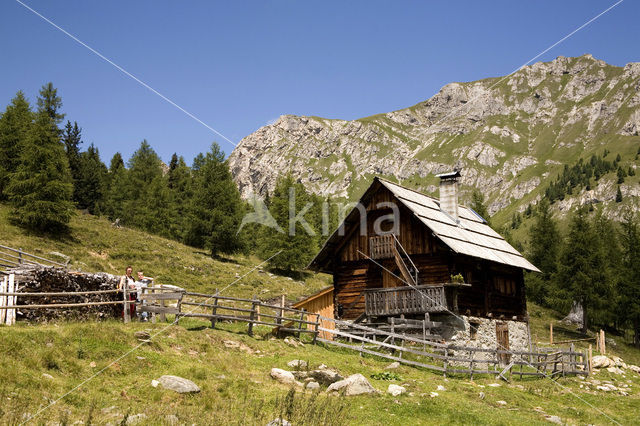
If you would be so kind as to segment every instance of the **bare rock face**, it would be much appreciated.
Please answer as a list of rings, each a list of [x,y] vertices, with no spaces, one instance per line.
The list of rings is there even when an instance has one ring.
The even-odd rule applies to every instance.
[[[355,198],[374,175],[397,178],[400,182],[410,179],[410,186],[429,193],[435,191],[433,175],[457,167],[462,169],[462,195],[477,187],[484,194],[491,214],[516,203],[536,201],[543,195],[548,181],[560,173],[565,163],[571,165],[588,149],[615,151],[615,147],[640,133],[640,63],[629,64],[622,68],[609,65],[588,55],[576,58],[559,57],[551,62],[529,65],[504,78],[491,78],[474,82],[448,84],[430,99],[408,108],[353,121],[286,115],[243,139],[229,157],[229,166],[243,197],[262,196],[273,190],[277,177],[290,171],[310,191],[323,196]],[[617,187],[603,188],[599,200],[614,200]],[[590,201],[579,193],[565,199],[572,206]],[[638,184],[626,192],[633,198]],[[561,215],[567,210],[559,207]]]

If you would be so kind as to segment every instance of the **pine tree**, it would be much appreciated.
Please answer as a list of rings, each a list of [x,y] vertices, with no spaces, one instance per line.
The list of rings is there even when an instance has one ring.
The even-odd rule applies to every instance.
[[[74,196],[79,208],[86,209],[92,214],[100,214],[106,191],[107,168],[101,160],[99,154],[98,150],[92,143],[86,151],[80,154],[78,168],[78,176],[74,186]]]
[[[621,244],[622,242],[622,267],[618,284],[619,288],[619,307],[618,311],[621,321],[628,323],[632,327],[634,334],[634,345],[640,348],[640,261],[640,231],[637,218],[631,211],[627,211],[624,215],[622,225]]]
[[[208,249],[214,258],[222,254],[233,254],[243,249],[243,242],[238,234],[244,208],[237,187],[233,181],[228,165],[224,158],[224,154],[217,143],[213,143],[210,150],[206,155],[198,156],[198,168],[194,173],[192,202],[190,206],[189,222],[186,241],[191,244]]]
[[[597,239],[592,225],[587,218],[587,213],[585,209],[579,209],[571,219],[567,241],[561,254],[556,277],[556,285],[559,290],[558,306],[567,309],[573,301],[580,303],[583,309],[583,317],[582,332],[586,334],[591,319],[597,315],[598,311],[604,308],[603,304],[609,299],[607,293],[609,289],[604,274],[605,262],[602,251],[599,249]]]
[[[618,203],[622,202],[623,198],[623,196],[619,185],[618,184],[615,200],[615,202]]]
[[[30,229],[55,233],[66,231],[73,212],[73,205],[71,201],[73,189],[68,163],[64,150],[64,146],[60,140],[58,130],[51,118],[45,113],[38,113],[28,135],[20,157],[20,163],[16,172],[12,174],[7,191],[10,200],[13,206],[12,219],[18,224]]]
[[[57,94],[57,90],[50,81],[49,83],[42,86],[37,100],[38,112],[43,112],[47,114],[56,126],[59,125],[66,115],[62,113],[60,111],[62,105],[62,100]]]
[[[11,174],[16,172],[20,161],[20,154],[25,143],[33,120],[33,114],[29,105],[23,93],[19,91],[5,110],[0,117],[0,200],[7,199],[6,188],[9,182]]]
[[[278,178],[274,191],[269,200],[269,212],[279,225],[281,229],[276,229],[269,227],[262,227],[259,252],[262,258],[266,259],[270,258],[268,263],[271,268],[288,272],[299,270],[306,266],[317,250],[319,235],[310,225],[313,221],[312,206],[307,210],[307,214],[302,216],[310,223],[306,228],[302,223],[290,220],[290,216],[295,217],[303,213],[312,199],[301,183],[296,183],[291,175]],[[295,206],[295,211],[290,212],[290,205]]]
[[[152,148],[146,140],[143,140],[128,162],[128,168],[126,186],[123,188],[125,197],[121,219],[126,223],[150,231],[159,229],[155,224],[156,217],[163,214],[160,212],[154,212],[150,210],[149,205],[152,201],[149,197],[151,192],[164,196],[165,192],[160,190],[159,186],[162,184],[162,174],[161,159]],[[168,199],[163,201],[168,203]],[[152,189],[152,182],[154,186]]]

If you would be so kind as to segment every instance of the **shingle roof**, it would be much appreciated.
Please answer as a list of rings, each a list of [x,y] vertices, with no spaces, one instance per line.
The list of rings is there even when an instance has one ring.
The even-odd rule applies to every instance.
[[[457,253],[538,272],[541,272],[496,232],[476,213],[472,209],[462,206],[458,208],[459,221],[457,222],[448,214],[440,210],[439,200],[380,178],[375,178],[372,187],[377,181],[385,187],[423,223],[432,231],[434,235],[452,250]],[[341,237],[336,231],[327,241],[316,257],[308,266],[312,269],[320,269],[321,259],[326,257],[327,251],[336,246],[338,241]],[[369,190],[363,195],[363,199],[368,195]],[[345,221],[355,212],[352,211]]]

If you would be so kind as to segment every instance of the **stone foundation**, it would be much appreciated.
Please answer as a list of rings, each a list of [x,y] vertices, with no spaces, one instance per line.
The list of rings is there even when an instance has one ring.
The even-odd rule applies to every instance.
[[[442,326],[438,330],[439,333],[447,343],[456,346],[462,346],[474,348],[489,349],[498,349],[496,326],[499,323],[504,323],[508,325],[509,345],[509,350],[529,352],[529,343],[527,323],[522,321],[489,319],[487,318],[467,316],[462,315],[457,317],[453,315],[448,314],[440,316],[432,316],[432,321],[442,322]],[[481,353],[476,353],[476,359],[488,359]],[[468,352],[458,354],[468,357]],[[487,354],[492,360],[496,356]]]

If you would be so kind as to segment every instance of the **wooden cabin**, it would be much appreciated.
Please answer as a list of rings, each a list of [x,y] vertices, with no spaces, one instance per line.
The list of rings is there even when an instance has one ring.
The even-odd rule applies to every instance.
[[[354,209],[348,214],[338,230],[332,234],[310,265],[309,269],[334,275],[333,312],[335,319],[358,320],[396,316],[424,318],[425,314],[453,314],[467,317],[524,321],[527,314],[523,270],[539,271],[488,225],[486,221],[471,209],[458,204],[458,187],[459,171],[440,175],[440,200],[380,178],[375,178]]]

